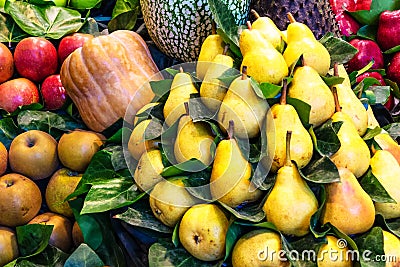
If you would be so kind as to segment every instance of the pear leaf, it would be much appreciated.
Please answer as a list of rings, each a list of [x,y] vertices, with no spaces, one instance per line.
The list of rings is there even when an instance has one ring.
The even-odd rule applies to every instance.
[[[170,79],[163,79],[165,80],[154,81],[150,81],[149,83],[153,92],[156,96],[157,97],[161,98],[163,97],[167,97],[171,88],[172,82],[174,80]]]
[[[294,248],[297,253],[302,256],[296,259],[298,265],[303,266],[311,266],[315,267],[316,263],[314,262],[315,258],[314,256],[318,255],[318,253],[319,249],[322,245],[327,243],[327,241],[325,237],[316,238],[311,234],[307,234],[299,239],[289,242],[290,246],[290,247]]]
[[[207,120],[214,119],[212,118],[216,117],[217,113],[213,112],[206,107],[203,102],[201,98],[194,94],[193,93],[190,97],[189,102],[189,114],[193,121],[193,122],[197,122]]]
[[[303,101],[295,98],[287,97],[287,103],[293,106],[296,110],[303,125],[305,126],[309,125],[309,119],[311,107],[310,105]]]
[[[250,77],[250,82],[251,86],[253,89],[255,93],[259,98],[264,99],[265,97],[262,90],[261,91],[260,84],[252,77]]]
[[[318,201],[319,203],[319,207],[317,211],[311,216],[310,221],[310,229],[312,234],[317,238],[319,238],[325,236],[331,229],[332,228],[328,225],[321,225],[320,220],[324,207],[325,209],[326,197],[326,191],[324,186],[323,185],[319,185],[316,189],[319,197]]]
[[[162,122],[160,121],[156,118],[152,118],[146,128],[144,134],[144,140],[153,140],[161,136],[163,129]]]
[[[269,98],[273,98],[277,96],[280,92],[282,88],[281,86],[269,83],[260,83],[259,86],[260,89],[264,97],[264,98],[268,99]]]
[[[374,266],[382,267],[386,266],[385,261],[375,261],[372,259],[378,259],[384,255],[385,255],[384,248],[384,241],[383,237],[382,228],[378,227],[373,227],[370,231],[360,236],[355,237],[354,240],[356,243],[359,250],[359,255],[368,255],[360,258],[360,262],[361,266],[367,266],[376,267]],[[368,252],[366,253],[363,252]]]
[[[344,79],[343,77],[333,76],[321,76],[321,77],[328,87],[331,87],[335,85],[343,83]]]
[[[83,243],[69,256],[64,265],[64,267],[76,267],[95,266],[100,266],[104,265],[104,263],[99,257],[87,244]]]
[[[323,184],[335,182],[340,182],[340,177],[336,166],[328,156],[324,156],[319,159],[311,162],[303,169],[299,171],[302,177],[307,180],[314,183],[319,183]]]
[[[150,207],[147,201],[142,201],[136,203],[128,208],[125,212],[115,215],[114,218],[119,219],[129,224],[137,227],[141,227],[162,233],[172,233],[173,229],[165,225],[154,216]]]
[[[399,87],[396,82],[394,82],[388,79],[384,79],[385,83],[391,87],[393,95],[397,98],[400,98],[400,91]]]
[[[187,161],[164,168],[161,174],[164,177],[170,177],[174,176],[181,175],[187,172],[191,173],[198,172],[198,171],[206,169],[207,167],[204,163],[197,159],[194,158]]]
[[[357,243],[351,238],[347,235],[342,232],[337,228],[333,225],[329,223],[325,224],[330,228],[329,234],[332,234],[341,239],[341,246],[345,246],[346,247],[350,250],[355,251],[355,252],[359,250]],[[360,255],[362,255],[361,253]]]
[[[16,227],[16,232],[17,240],[19,251],[21,256],[34,256],[39,254],[47,247],[50,236],[53,230],[54,225],[36,224],[29,224],[25,225]]]
[[[220,29],[224,32],[231,42],[232,41],[238,48],[239,46],[239,40],[238,27],[235,21],[235,19],[233,15],[228,7],[223,1],[217,0],[209,0],[208,3],[210,7],[210,10],[216,23]]]
[[[241,62],[243,56],[242,55],[238,44],[236,43],[238,42],[232,39],[236,39],[233,37],[229,37],[229,35],[225,33],[222,29],[218,28],[217,30],[217,34],[220,35],[225,43],[230,45],[229,48],[230,52],[231,51],[235,58],[234,59],[235,64],[240,66],[239,62]]]
[[[235,69],[231,68],[227,70],[219,77],[217,79],[224,83],[227,88],[229,88],[230,85],[233,81],[234,80],[241,76],[243,74],[237,73],[239,72]]]
[[[343,64],[348,62],[358,51],[356,48],[349,43],[342,39],[334,36],[333,33],[328,32],[318,41],[321,43],[325,46],[329,53],[331,57],[331,65],[333,66],[334,63]]]
[[[253,227],[261,228],[273,231],[279,233],[279,231],[273,223],[265,221],[266,222],[261,222],[255,223],[239,221],[235,221],[235,223],[242,226]]]
[[[218,267],[222,265],[222,260],[217,262],[208,262],[199,260],[194,257],[185,249],[182,246],[176,247],[174,245],[169,239],[161,239],[155,243],[150,246],[148,256],[149,262],[149,266],[155,267],[174,266],[185,266],[208,267]]]
[[[247,221],[255,222],[259,222],[263,220],[265,218],[265,214],[260,203],[256,201],[256,202],[253,203],[249,203],[241,205],[235,208],[230,207],[227,205],[221,202],[219,202],[223,207],[231,213],[237,218]]]
[[[363,137],[364,142],[365,141],[373,139],[374,137],[382,132],[382,128],[381,128],[378,126],[376,126],[376,127],[372,129],[373,128],[367,128],[367,130]]]
[[[396,203],[396,201],[392,198],[372,172],[370,168],[365,175],[364,174],[360,181],[360,185],[361,185],[365,192],[367,192],[373,201],[381,203]]]
[[[225,254],[224,261],[225,261],[228,259],[234,246],[236,242],[240,237],[243,233],[243,230],[241,226],[235,223],[235,220],[232,220],[231,218],[228,230],[226,236]]]
[[[390,219],[385,219],[383,215],[378,213],[375,218],[375,224],[381,226],[386,229],[393,234],[400,238],[400,218]]]
[[[388,132],[393,139],[395,139],[400,136],[400,123],[396,122],[398,123],[392,123],[387,125],[383,127],[384,130]]]
[[[315,130],[311,127],[309,131],[314,143],[314,147],[318,153],[322,156],[326,156],[330,157],[338,151],[340,147],[340,141],[338,137],[337,138],[337,133],[343,123],[344,122],[338,121],[340,122],[334,122],[330,119],[325,123],[321,126]]]

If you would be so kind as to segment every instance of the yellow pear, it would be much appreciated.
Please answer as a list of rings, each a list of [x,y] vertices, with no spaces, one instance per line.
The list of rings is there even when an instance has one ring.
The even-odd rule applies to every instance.
[[[255,10],[251,10],[251,12],[256,18],[256,19],[252,24],[252,29],[259,30],[263,38],[272,44],[272,46],[276,48],[279,52],[279,50],[282,45],[283,35],[282,33],[275,24],[271,18],[267,17],[260,17],[260,16]]]
[[[267,101],[257,96],[252,87],[250,79],[247,75],[247,68],[243,66],[242,76],[235,79],[230,85],[221,105],[218,115],[218,121],[224,129],[228,129],[229,125],[229,121],[233,120],[235,124],[235,136],[242,138],[251,138],[256,137],[259,133],[267,111],[268,105]]]
[[[275,104],[270,108],[271,116],[266,118],[267,127],[266,128],[266,134],[268,155],[274,155],[271,167],[271,171],[276,172],[279,168],[283,167],[286,161],[286,135],[287,131],[292,131],[291,140],[290,155],[292,160],[296,162],[298,168],[304,168],[310,161],[313,154],[313,143],[310,135],[303,125],[294,107],[286,103],[287,87],[286,79],[284,81],[283,89],[281,94],[280,103]]]
[[[368,124],[368,128],[374,129],[376,127],[380,127],[379,123],[376,118],[373,112],[372,107],[368,104],[367,112]]]
[[[200,96],[202,101],[207,108],[215,112],[219,107],[226,93],[227,89],[224,83],[217,79],[225,72],[225,71],[233,67],[233,58],[227,55],[226,54],[228,46],[226,46],[223,54],[219,54],[215,56],[208,68],[203,81],[200,87]]]
[[[341,111],[337,95],[336,88],[332,87],[333,92],[335,100],[336,107],[336,111],[332,118],[332,122],[337,122],[341,121],[343,122],[337,134],[338,138],[340,142],[340,147],[338,151],[330,157],[337,167],[341,167],[346,168],[352,172],[357,178],[361,176],[366,172],[369,167],[370,161],[370,151],[367,144],[365,142],[360,136],[352,120],[348,115]]]
[[[144,152],[141,156],[135,169],[133,177],[136,183],[140,190],[146,191],[150,189],[159,182],[163,180],[161,174],[164,168],[162,160],[161,151],[158,149],[151,149]]]
[[[390,152],[396,159],[399,164],[400,164],[400,147],[396,141],[386,132],[383,132],[379,134],[375,136],[374,135],[374,140],[379,146],[382,150],[386,150]]]
[[[228,132],[228,139],[222,140],[217,147],[210,180],[210,189],[213,199],[217,199],[221,202],[231,207],[236,207],[243,203],[253,202],[259,199],[262,195],[262,191],[256,188],[250,179],[252,174],[251,164],[244,158],[237,142],[233,137],[233,130],[234,124],[232,120]]]
[[[295,165],[291,161],[290,150],[291,136],[291,132],[288,130],[286,140],[286,160],[285,165],[278,170],[275,183],[263,207],[267,221],[271,222],[276,226],[278,230],[287,235],[302,236],[306,235],[309,231],[311,216],[318,210],[318,202],[314,194],[300,175],[298,170]]]
[[[180,68],[180,73],[177,73],[174,77],[168,97],[164,105],[163,112],[166,124],[170,126],[180,119],[180,117],[186,113],[185,106],[184,108],[184,103],[189,101],[191,94],[196,94],[198,92],[193,83],[190,74],[184,73],[182,68]]]
[[[289,266],[289,260],[281,261],[282,255],[278,255],[280,251],[283,250],[282,245],[281,238],[279,234],[266,229],[259,229],[257,230],[253,230],[243,235],[236,243],[232,252],[232,267],[263,267],[267,266],[274,267],[280,267]]]
[[[249,76],[253,77],[257,82],[261,83],[265,82],[275,84],[279,84],[282,80],[282,79],[288,75],[288,67],[281,53],[278,52],[271,43],[265,40],[262,36],[259,30],[253,29],[249,21],[248,24],[247,22],[248,28],[242,31],[239,38],[239,44],[243,59],[241,69],[243,69],[243,66],[247,66],[248,70],[247,71]]]
[[[320,218],[322,225],[329,222],[347,235],[363,233],[369,230],[373,225],[375,218],[375,210],[373,202],[369,195],[365,192],[352,172],[345,168],[339,167],[338,169],[341,181],[332,183],[325,185],[326,193],[326,203]]]
[[[296,98],[310,105],[311,107],[309,119],[309,123],[314,125],[315,128],[320,125],[329,119],[334,114],[335,110],[335,106],[334,99],[332,93],[330,89],[322,79],[318,73],[311,67],[307,66],[302,66],[295,69],[292,82],[289,90],[288,97]]]
[[[345,68],[342,64],[337,66],[337,76],[341,77],[345,79],[343,83],[335,85],[337,91],[338,97],[339,102],[341,107],[341,111],[349,116],[353,122],[360,136],[364,135],[367,129],[368,125],[368,118],[367,111],[362,103],[354,93],[351,87],[349,77]]]
[[[206,37],[201,47],[198,59],[197,58],[196,73],[197,77],[201,80],[203,80],[210,65],[209,63],[213,61],[214,57],[219,54],[222,54],[224,50],[224,44],[223,40],[221,36],[215,33],[215,27],[213,27],[213,29],[212,34]]]
[[[348,247],[341,243],[341,240],[336,237],[331,235],[326,235],[327,243],[322,245],[318,250],[317,259],[317,267],[353,267],[352,255],[349,251]]]
[[[184,214],[189,208],[197,203],[197,199],[190,194],[185,188],[183,181],[180,179],[175,179],[171,180],[164,180],[156,184],[150,194],[149,201],[151,210],[156,218],[166,225],[170,227],[174,227],[179,221],[183,216]]]
[[[203,122],[193,122],[193,121],[189,114],[188,104],[189,103],[185,102],[185,107],[187,111],[185,115],[181,117],[179,121],[176,139],[174,145],[174,151],[175,157],[178,163],[184,162],[194,158],[199,160],[208,166],[213,161],[213,156],[211,153],[211,149],[214,145],[214,138],[210,129],[207,123]]]
[[[372,173],[378,180],[388,193],[397,203],[380,203],[376,202],[375,205],[376,212],[381,214],[387,219],[397,218],[400,217],[400,167],[397,161],[393,155],[389,151],[383,150],[377,150],[371,159],[370,165]]]
[[[179,228],[179,238],[182,245],[192,256],[204,261],[213,261],[223,259],[225,254],[225,241],[229,225],[229,221],[223,211],[217,206],[217,205],[208,203],[206,204],[197,204],[188,209],[181,220]]]
[[[142,154],[146,151],[152,148],[156,147],[154,140],[146,140],[145,138],[146,130],[150,123],[159,123],[158,121],[150,119],[146,119],[137,124],[134,129],[133,129],[128,142],[128,150],[133,158],[137,160],[139,160]]]
[[[283,54],[283,56],[288,66],[290,66],[297,62],[298,59],[303,56],[303,66],[309,66],[316,70],[320,75],[326,75],[329,70],[331,61],[329,52],[320,42],[316,40],[314,35],[308,26],[300,22],[296,22],[291,14],[289,12],[288,17],[291,23],[287,26],[287,46]]]
[[[383,245],[385,255],[386,257],[386,267],[396,267],[400,266],[400,241],[398,237],[388,231],[382,230],[384,242],[384,247]]]

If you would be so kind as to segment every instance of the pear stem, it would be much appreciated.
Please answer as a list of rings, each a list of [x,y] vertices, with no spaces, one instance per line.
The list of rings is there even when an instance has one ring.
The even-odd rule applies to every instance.
[[[234,128],[234,121],[232,120],[229,121],[228,132],[227,130],[228,136],[228,140],[233,138]]]
[[[212,25],[211,23],[212,27],[211,32],[214,36],[216,33],[216,24],[214,20],[212,20]]]
[[[188,117],[189,115],[189,107],[188,102],[184,102],[185,113]]]
[[[289,11],[287,14],[287,18],[288,17],[290,23],[292,23],[296,22],[295,18],[293,16]]]
[[[224,46],[223,55],[226,55],[229,49],[230,45],[231,44],[227,44]]]
[[[246,24],[249,30],[252,30],[252,26],[250,21],[247,21]]]
[[[291,139],[292,131],[287,131],[286,136],[286,159],[285,166],[290,166],[288,167],[292,166],[290,151],[290,143]]]
[[[283,88],[281,94],[280,101],[280,105],[286,105],[287,101],[287,80],[285,79],[283,79]]]
[[[334,97],[335,109],[336,112],[341,112],[341,107],[338,98],[337,89],[335,85],[333,85],[331,89]],[[337,77],[339,76],[338,71],[338,65],[336,62],[334,65],[334,76]]]
[[[183,73],[184,71],[182,66],[180,66],[179,69],[180,73]]]
[[[247,79],[247,66],[243,66],[242,69],[242,78],[240,79],[244,80]]]
[[[260,18],[260,16],[257,11],[256,11],[253,9],[251,9],[251,12],[256,19]]]
[[[12,180],[7,180],[5,181],[6,187],[10,187],[14,184]]]

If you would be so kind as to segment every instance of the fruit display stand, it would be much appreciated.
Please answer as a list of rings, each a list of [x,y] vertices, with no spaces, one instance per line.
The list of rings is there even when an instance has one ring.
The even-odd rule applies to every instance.
[[[399,1],[328,1],[237,1],[225,0],[159,2],[150,0],[82,1],[14,1],[6,0],[0,9],[0,260],[0,266],[263,266],[395,266],[400,262],[399,200],[400,150],[396,139],[399,135],[400,37],[398,19]]]

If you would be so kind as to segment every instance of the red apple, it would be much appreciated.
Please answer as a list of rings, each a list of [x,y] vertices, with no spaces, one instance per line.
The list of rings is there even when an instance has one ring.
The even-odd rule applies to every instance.
[[[16,78],[0,84],[0,108],[5,110],[10,113],[16,110],[19,106],[28,105],[34,103],[39,103],[39,91],[36,85],[31,81],[25,78]]]
[[[395,53],[387,67],[387,77],[391,80],[395,82],[399,85],[400,85],[400,52],[396,52],[398,53]]]
[[[65,103],[67,99],[67,95],[66,91],[61,82],[60,76],[59,74],[55,74],[47,77],[43,82],[41,86],[41,90],[42,96],[44,103],[45,108],[48,110],[56,110],[61,108]]]
[[[346,13],[342,12],[336,15],[336,19],[338,23],[341,34],[348,37],[348,36],[356,34],[360,27],[359,23],[353,18],[349,15]]]
[[[14,63],[13,56],[9,49],[4,44],[0,43],[0,83],[2,83],[10,79],[12,76],[14,72]]]
[[[377,34],[377,41],[381,49],[385,51],[393,47],[400,45],[400,29],[399,31],[400,23],[400,10],[393,11],[385,11],[380,14],[379,19]]]
[[[370,10],[372,0],[358,0],[353,2],[355,2],[355,3],[354,7],[355,11],[362,10]]]
[[[75,50],[80,47],[82,47],[85,42],[93,38],[93,35],[89,34],[81,33],[73,33],[62,38],[58,47],[58,55],[60,64],[62,64],[65,59],[70,54]]]
[[[329,0],[332,10],[336,15],[343,12],[345,10],[351,11],[355,11],[355,1],[353,0]]]
[[[29,79],[36,82],[41,82],[48,76],[53,74],[57,72],[58,66],[58,60],[57,51],[53,44],[49,41],[43,38],[39,37],[29,37],[20,41],[17,45],[14,52],[14,56],[15,66],[18,72],[21,76]]]
[[[355,47],[358,51],[352,59],[348,63],[348,72],[356,71],[361,69],[367,65],[374,59],[374,63],[371,69],[380,69],[384,67],[383,55],[378,45],[374,41],[370,40],[359,39],[355,38],[357,39],[352,39],[349,43]]]

